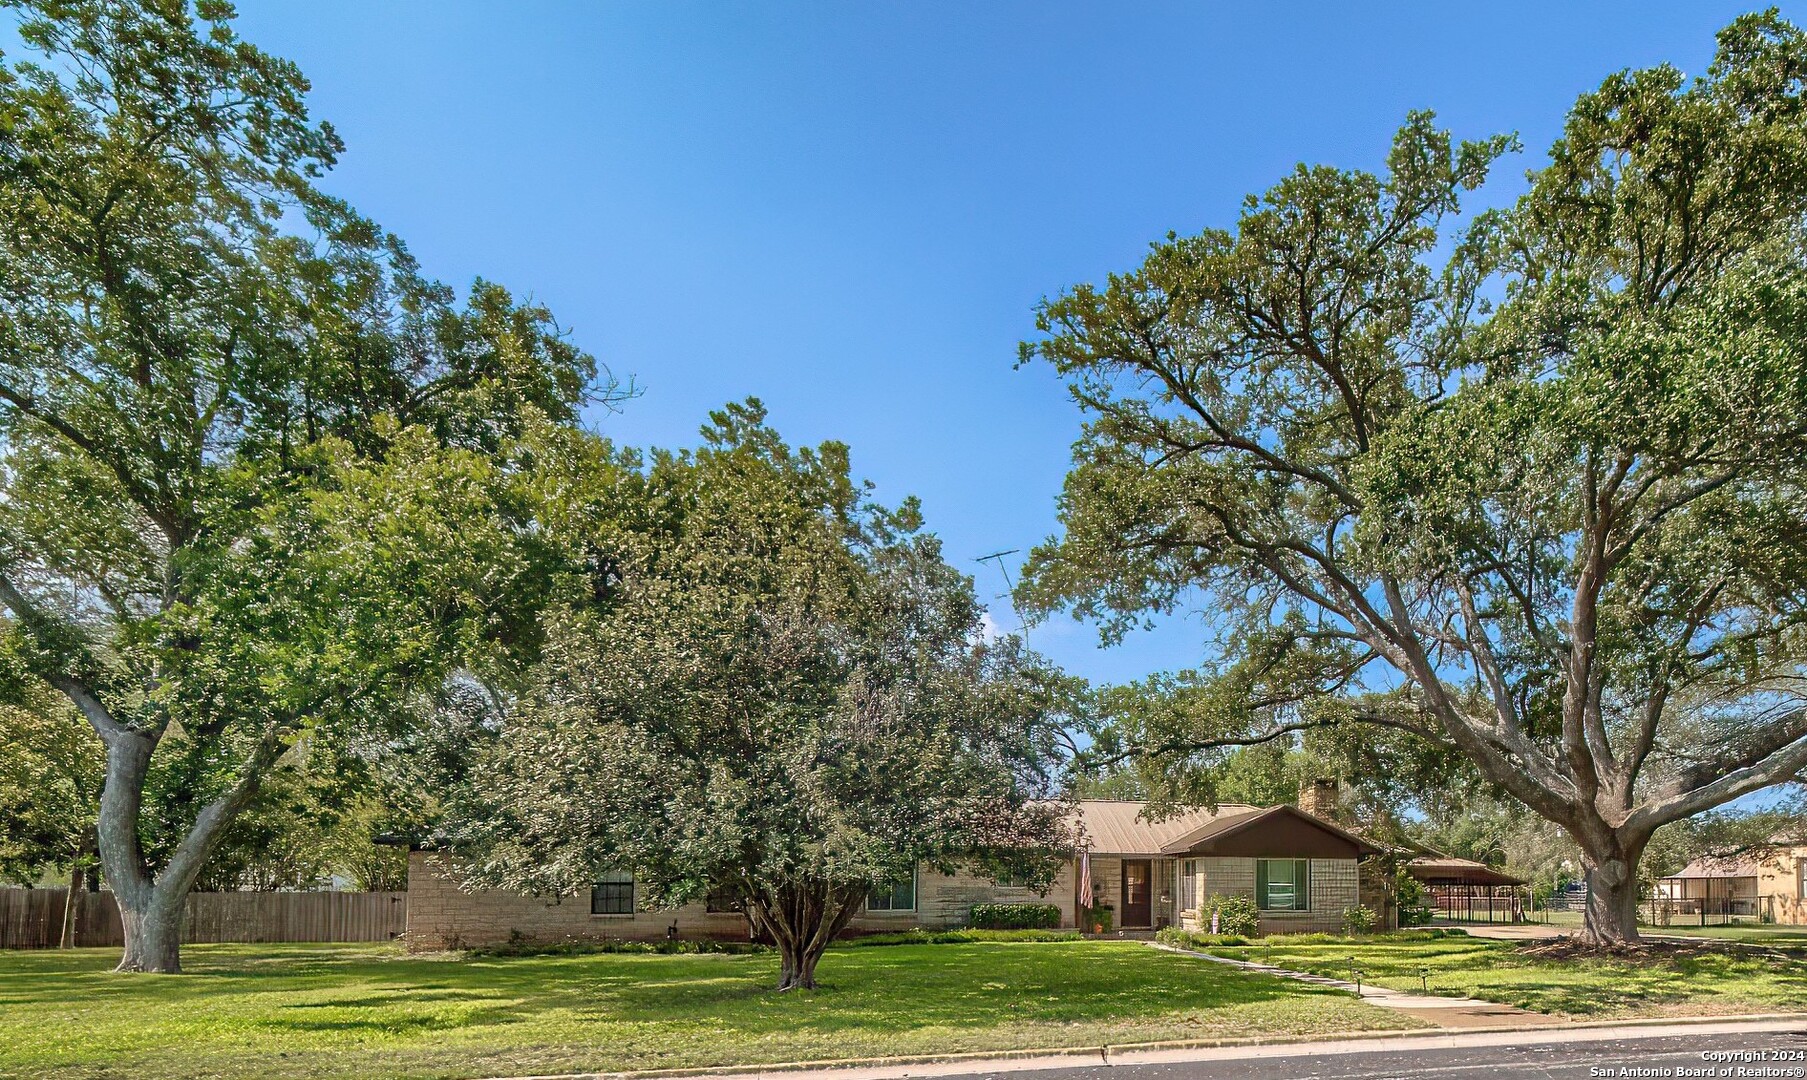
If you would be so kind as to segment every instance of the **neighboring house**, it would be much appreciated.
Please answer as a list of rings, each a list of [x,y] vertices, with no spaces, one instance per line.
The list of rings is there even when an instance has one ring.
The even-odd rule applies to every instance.
[[[1807,924],[1807,846],[1781,845],[1731,858],[1698,858],[1678,872],[1657,881],[1655,906],[1659,919],[1710,916],[1753,917],[1784,924]]]
[[[1291,806],[1222,805],[1216,811],[1192,810],[1159,822],[1144,821],[1141,802],[1087,800],[1080,803],[1078,825],[1093,884],[1093,901],[1112,908],[1115,929],[1152,930],[1171,925],[1199,928],[1201,905],[1216,893],[1254,898],[1264,932],[1340,930],[1344,911],[1360,903],[1357,862],[1381,849],[1335,825]],[[456,861],[444,855],[416,851],[410,858],[407,944],[417,950],[479,946],[520,938],[541,941],[580,939],[661,939],[669,936],[747,938],[748,921],[723,898],[667,911],[641,911],[631,873],[609,874],[574,897],[544,898],[497,890],[464,891],[456,879]],[[1051,903],[1059,908],[1061,927],[1078,927],[1078,857],[1067,862],[1046,894],[965,871],[947,874],[921,867],[909,880],[874,892],[849,929],[856,933],[965,925],[973,903]]]

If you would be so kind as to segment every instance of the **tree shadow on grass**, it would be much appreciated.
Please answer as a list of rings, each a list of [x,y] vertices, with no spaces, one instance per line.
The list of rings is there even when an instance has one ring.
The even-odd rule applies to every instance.
[[[771,986],[776,970],[742,968],[731,977],[645,982],[627,986],[583,1011],[591,1019],[674,1016],[733,1027],[767,1028],[778,1019],[792,1027],[826,1034],[854,1030],[895,1033],[924,1028],[977,1029],[1006,1024],[1089,1024],[1153,1020],[1271,1002],[1342,996],[1332,991],[1238,971],[1130,945],[1109,949],[1086,944],[1074,952],[1049,943],[1015,946],[923,945],[831,952],[822,962],[821,986],[814,992],[777,993]]]
[[[475,1016],[464,1014],[455,1017],[411,1014],[326,1019],[278,1017],[263,1020],[258,1023],[259,1028],[275,1031],[317,1033],[326,1032],[356,1032],[400,1036],[458,1029],[481,1024],[511,1023],[505,1012],[497,1011],[495,1015],[480,1013]]]

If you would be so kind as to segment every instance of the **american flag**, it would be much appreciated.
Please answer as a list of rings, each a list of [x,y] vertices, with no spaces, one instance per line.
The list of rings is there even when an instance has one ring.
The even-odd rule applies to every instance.
[[[1082,850],[1079,865],[1078,897],[1079,905],[1089,911],[1093,903],[1093,886],[1089,855],[1089,850]]]

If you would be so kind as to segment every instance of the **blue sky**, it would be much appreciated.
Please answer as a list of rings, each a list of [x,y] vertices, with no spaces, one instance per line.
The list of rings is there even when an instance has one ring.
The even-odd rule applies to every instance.
[[[681,3],[371,2],[242,0],[241,30],[261,47],[296,60],[315,83],[314,111],[337,126],[349,148],[326,185],[405,238],[432,274],[460,286],[481,275],[547,303],[582,346],[645,390],[619,414],[595,417],[598,428],[625,444],[689,445],[709,408],[757,394],[793,443],[841,438],[887,502],[916,493],[953,561],[973,571],[987,596],[1004,586],[975,556],[1029,546],[1056,529],[1056,499],[1080,418],[1049,371],[1012,369],[1039,298],[1134,265],[1164,233],[1233,224],[1239,202],[1301,161],[1374,169],[1406,111],[1430,107],[1461,137],[1519,131],[1528,152],[1505,169],[1500,197],[1541,157],[1572,99],[1614,69],[1668,61],[1696,74],[1710,57],[1713,31],[1745,7],[1715,2],[1449,4]],[[1209,636],[1199,619],[1177,619],[1102,651],[1092,630],[1058,621],[1032,631],[1033,645],[1083,676],[1113,682],[1197,662]]]

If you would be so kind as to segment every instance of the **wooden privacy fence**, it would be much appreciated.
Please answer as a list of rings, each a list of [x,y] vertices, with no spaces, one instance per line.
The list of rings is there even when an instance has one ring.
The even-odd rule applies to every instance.
[[[235,892],[192,894],[187,898],[183,942],[335,942],[384,941],[399,937],[405,930],[406,892]],[[0,888],[0,948],[44,948],[57,946],[61,940],[68,900],[67,888],[34,889]],[[122,946],[124,941],[116,899],[111,893],[78,891],[71,912],[75,946]]]

